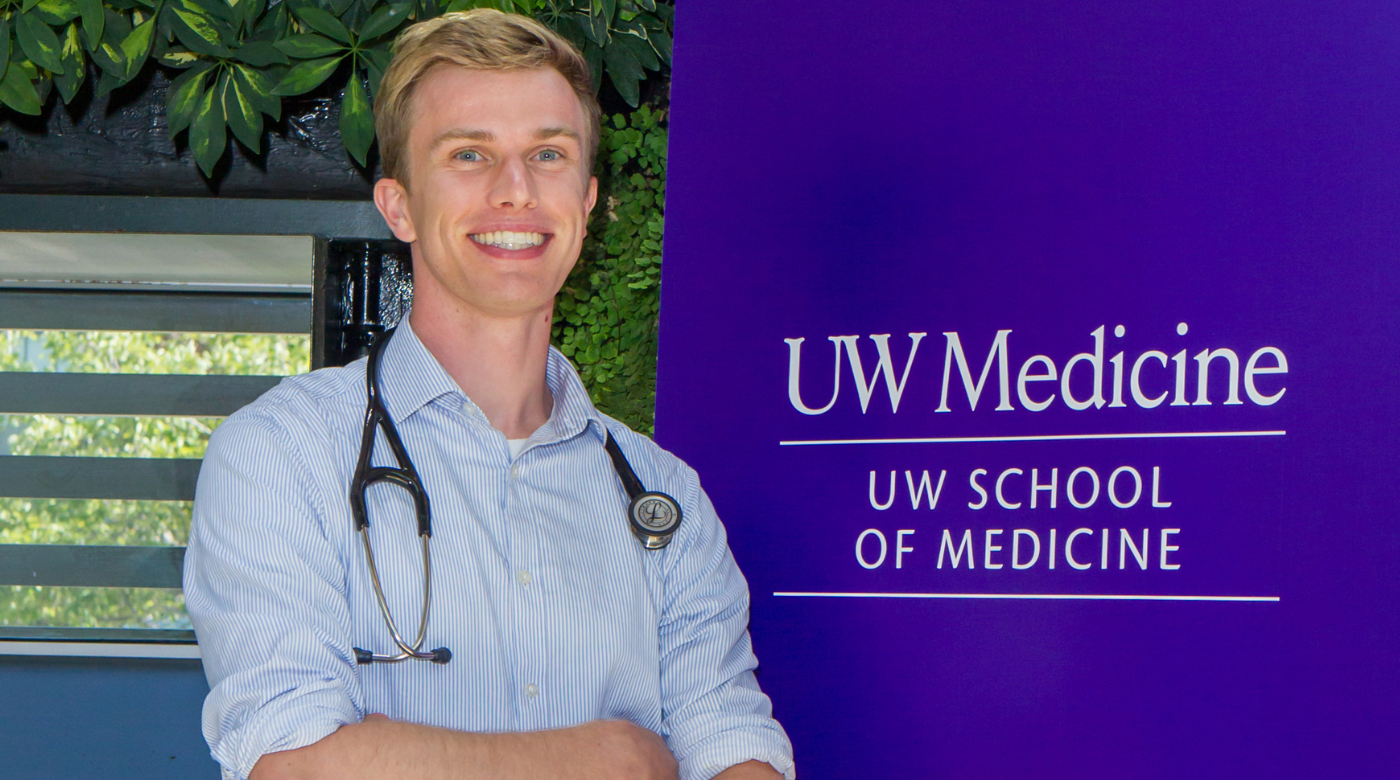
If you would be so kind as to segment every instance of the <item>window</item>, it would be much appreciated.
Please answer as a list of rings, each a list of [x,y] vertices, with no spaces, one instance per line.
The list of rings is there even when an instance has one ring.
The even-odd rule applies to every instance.
[[[233,235],[51,231],[0,231],[0,653],[40,641],[60,640],[89,647],[138,642],[142,651],[81,654],[190,655],[197,653],[180,591],[180,575],[198,469],[209,435],[226,416],[257,397],[286,376],[325,362],[327,350],[347,359],[346,327],[326,328],[313,300],[313,280],[320,278],[333,299],[321,306],[334,311],[355,304],[346,275],[327,265],[328,241],[307,235]],[[0,229],[13,227],[16,218],[3,207],[18,196],[0,196]],[[126,202],[147,215],[150,199],[88,198],[83,201]],[[314,229],[317,219],[284,220],[302,230]],[[362,249],[361,264],[378,264],[378,253]],[[260,212],[279,203],[251,202],[244,211]],[[396,292],[387,302],[401,310],[408,300]],[[266,224],[245,214],[243,228]],[[366,204],[339,204],[362,212]]]

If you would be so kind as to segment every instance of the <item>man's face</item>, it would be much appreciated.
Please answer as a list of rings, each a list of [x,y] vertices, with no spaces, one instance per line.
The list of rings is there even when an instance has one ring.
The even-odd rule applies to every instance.
[[[388,179],[376,184],[376,201],[398,238],[413,245],[416,302],[466,309],[469,313],[494,317],[522,316],[548,309],[579,255],[589,213],[596,200],[597,183],[585,166],[586,119],[583,108],[564,77],[552,69],[517,71],[479,71],[453,66],[437,66],[420,81],[412,97],[412,123],[407,142],[408,188]]]

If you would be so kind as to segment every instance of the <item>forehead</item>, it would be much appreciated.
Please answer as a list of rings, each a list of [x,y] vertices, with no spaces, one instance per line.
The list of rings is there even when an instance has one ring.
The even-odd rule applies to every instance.
[[[532,135],[542,128],[569,128],[583,138],[586,122],[583,107],[565,78],[553,68],[525,70],[476,70],[454,65],[439,65],[426,72],[414,92],[413,119],[409,137],[412,146],[430,142],[445,130],[454,129],[487,131],[501,139],[516,134]]]

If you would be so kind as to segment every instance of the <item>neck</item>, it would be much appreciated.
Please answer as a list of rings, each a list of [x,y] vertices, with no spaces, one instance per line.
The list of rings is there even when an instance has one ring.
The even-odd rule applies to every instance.
[[[511,439],[526,438],[547,421],[552,409],[552,398],[546,383],[546,369],[552,318],[552,306],[522,316],[508,317],[490,317],[458,306],[438,305],[438,301],[416,299],[410,318],[414,333],[464,392],[483,412],[492,426]]]

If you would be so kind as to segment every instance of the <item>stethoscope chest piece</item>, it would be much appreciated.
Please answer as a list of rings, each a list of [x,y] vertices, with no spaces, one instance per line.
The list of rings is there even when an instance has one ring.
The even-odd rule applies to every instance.
[[[628,519],[631,530],[647,550],[658,550],[667,546],[683,520],[681,508],[674,498],[664,492],[648,491],[634,472],[616,441],[612,438],[610,433],[605,433],[605,449],[610,457],[620,481],[630,500],[628,508]]]
[[[632,531],[643,544],[646,549],[653,550],[660,549],[668,545],[682,521],[682,511],[674,499],[665,493],[653,492],[643,492],[631,499],[629,507],[629,520]]]

